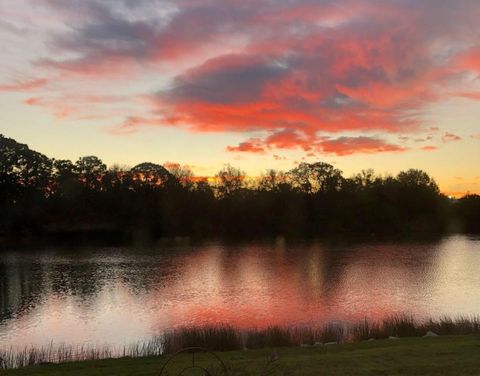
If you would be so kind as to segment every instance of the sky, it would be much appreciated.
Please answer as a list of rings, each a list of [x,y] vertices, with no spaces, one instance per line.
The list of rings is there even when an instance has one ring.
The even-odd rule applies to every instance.
[[[198,176],[212,175],[228,163],[256,177],[268,168],[287,170],[302,162],[322,161],[333,164],[347,176],[371,167],[380,174],[394,174],[409,168],[423,169],[436,179],[442,191],[451,195],[480,192],[480,2],[474,0],[69,0],[1,0],[0,5],[0,132],[51,157],[75,160],[84,155],[96,155],[109,165],[132,166],[145,161],[157,163],[174,162],[189,166]]]

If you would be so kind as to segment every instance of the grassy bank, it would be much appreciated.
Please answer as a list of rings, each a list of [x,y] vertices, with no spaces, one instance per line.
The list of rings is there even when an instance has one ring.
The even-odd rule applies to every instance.
[[[284,347],[254,350],[243,350],[218,353],[229,369],[229,375],[235,376],[262,375],[269,357],[275,351],[279,358],[266,370],[269,375],[397,375],[478,375],[480,367],[480,335],[469,335],[467,336],[449,336],[429,338],[405,338],[397,340],[381,340],[326,346],[296,347]],[[77,376],[98,376],[102,375],[131,376],[141,376],[158,375],[166,356],[133,359],[129,358],[68,363],[59,365],[43,365],[5,371],[1,374],[15,376],[58,376],[62,375]],[[168,371],[170,375],[176,374],[191,362],[191,355],[187,354],[179,357]],[[197,364],[213,367],[214,362],[205,356],[197,356]]]
[[[272,327],[261,329],[242,330],[228,325],[197,327],[185,327],[166,332],[150,340],[121,347],[99,346],[49,345],[41,347],[29,347],[22,349],[9,348],[0,350],[0,368],[11,369],[51,363],[61,363],[119,358],[140,358],[157,357],[164,354],[170,354],[189,347],[200,347],[214,351],[256,350],[265,348],[333,345],[371,340],[394,339],[412,337],[480,334],[480,320],[479,316],[432,319],[419,322],[410,316],[397,315],[378,322],[364,320],[353,324],[341,323],[331,323],[318,327]]]

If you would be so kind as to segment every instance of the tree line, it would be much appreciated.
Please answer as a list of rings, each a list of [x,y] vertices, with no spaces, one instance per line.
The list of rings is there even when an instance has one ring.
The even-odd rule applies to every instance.
[[[12,139],[0,135],[0,232],[3,236],[86,233],[116,234],[126,239],[137,237],[153,238],[187,236],[206,238],[219,237],[251,238],[268,236],[317,237],[347,234],[368,235],[439,234],[451,230],[480,233],[480,195],[467,195],[457,200],[450,199],[441,193],[436,183],[425,171],[410,169],[393,176],[379,176],[372,170],[365,170],[351,177],[344,177],[340,170],[325,162],[303,163],[287,172],[270,169],[257,179],[248,178],[243,171],[226,164],[212,179],[195,177],[189,169],[176,164],[161,165],[147,162],[131,168],[107,167],[99,158],[92,156],[80,157],[76,162],[49,158]]]

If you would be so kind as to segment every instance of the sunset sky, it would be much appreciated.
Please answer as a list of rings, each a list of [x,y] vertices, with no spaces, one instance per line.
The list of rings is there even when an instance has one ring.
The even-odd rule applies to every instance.
[[[411,167],[424,169],[436,179],[444,193],[459,195],[468,191],[480,193],[480,2],[476,0],[165,0],[1,0],[0,5],[0,132],[51,157],[74,159],[84,155],[96,155],[108,164],[131,166],[146,161],[161,163],[169,161],[189,165],[197,175],[212,175],[226,163],[239,167],[251,175],[258,175],[267,168],[289,169],[302,161],[324,161],[333,164],[347,176],[366,168],[394,174]]]

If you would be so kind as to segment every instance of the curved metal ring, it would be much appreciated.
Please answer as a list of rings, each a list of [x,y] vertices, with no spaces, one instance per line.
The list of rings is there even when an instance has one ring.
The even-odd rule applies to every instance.
[[[178,374],[178,376],[182,375],[187,369],[191,369],[196,368],[204,370],[207,374],[211,376],[209,371],[203,367],[195,365],[195,353],[199,352],[208,354],[214,357],[222,367],[225,375],[229,372],[225,364],[219,356],[213,352],[207,349],[199,347],[189,347],[180,350],[175,353],[169,357],[163,365],[160,371],[159,376],[161,376],[169,363],[175,358],[179,355],[184,353],[191,352],[192,354],[192,366],[186,367]]]

